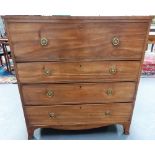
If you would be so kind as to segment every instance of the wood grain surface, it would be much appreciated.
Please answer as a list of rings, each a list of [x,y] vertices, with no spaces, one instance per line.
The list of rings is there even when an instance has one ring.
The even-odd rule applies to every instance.
[[[76,104],[83,103],[81,104],[88,103],[95,103],[116,102],[132,102],[133,100],[134,95],[135,91],[135,83],[133,82],[118,82],[116,83],[90,83],[60,84],[45,84],[23,85],[22,88],[24,98],[25,102],[25,105],[43,105],[64,104]],[[53,94],[54,95],[49,97],[47,94],[51,90]],[[110,89],[112,89],[112,95],[108,95],[107,92]]]
[[[96,104],[76,105],[67,105],[47,106],[26,106],[25,108],[27,116],[29,120],[29,125],[67,125],[65,126],[72,125],[78,125],[78,124],[82,125],[86,125],[93,124],[91,125],[98,124],[108,123],[121,122],[127,122],[129,118],[132,106],[131,105],[133,104],[127,103],[111,103],[107,104]],[[50,113],[52,113],[55,115],[54,118],[49,117]]]
[[[99,16],[95,17],[49,16],[6,16],[4,17],[16,73],[28,132],[28,139],[31,139],[36,128],[45,128],[50,127],[58,129],[74,130],[94,128],[114,124],[123,124],[124,134],[129,134],[129,130],[133,112],[145,51],[147,44],[152,16],[119,16],[105,17]],[[41,39],[47,40],[47,45],[41,45]],[[119,44],[114,46],[112,41],[115,37]],[[110,72],[111,68],[115,68],[115,72]]]
[[[67,24],[63,23],[59,24],[55,23],[11,23],[8,25],[14,50],[14,54],[17,62],[20,61],[55,61],[72,59],[73,60],[81,59],[90,60],[94,59],[105,60],[120,60],[124,59],[126,60],[137,59],[137,60],[141,59],[143,49],[143,45],[145,41],[145,33],[147,29],[147,23],[107,23],[97,23],[93,19],[92,22],[84,24],[79,23],[75,23]],[[118,47],[114,47],[111,42],[113,37],[119,37],[120,43]],[[48,43],[47,46],[41,46],[40,43],[41,38],[45,38],[44,37],[48,39]]]
[[[59,83],[68,82],[96,82],[117,81],[136,81],[138,74],[140,63],[139,61],[95,61],[91,62],[43,62],[23,63],[17,63],[18,72],[19,76],[19,79],[21,83],[56,83],[61,82]],[[116,69],[116,73],[112,73],[110,72],[113,67]],[[46,71],[50,73],[46,75]]]

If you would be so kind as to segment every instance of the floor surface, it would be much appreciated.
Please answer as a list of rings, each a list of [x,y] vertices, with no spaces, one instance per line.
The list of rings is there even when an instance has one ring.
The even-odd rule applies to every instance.
[[[130,129],[130,135],[122,135],[122,125],[114,125],[106,127],[91,130],[81,131],[67,131],[48,129],[37,129],[34,134],[34,139],[63,140],[144,140],[148,140],[155,139],[155,78],[142,78],[139,87],[135,106],[134,113]],[[17,84],[0,84],[0,139],[12,139],[16,140],[17,139],[22,140],[27,139],[27,132],[20,99]]]

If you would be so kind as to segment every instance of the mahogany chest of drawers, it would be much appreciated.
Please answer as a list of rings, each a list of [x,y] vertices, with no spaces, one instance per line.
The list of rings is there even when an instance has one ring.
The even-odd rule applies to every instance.
[[[62,16],[5,16],[4,18],[13,56],[18,83],[25,117],[28,131],[28,139],[32,137],[34,129],[50,127],[52,128],[70,130],[78,130],[94,128],[114,124],[119,124],[123,125],[124,133],[128,135],[132,116],[143,60],[151,21],[152,17],[146,16],[107,17],[97,16],[99,17],[84,17]]]

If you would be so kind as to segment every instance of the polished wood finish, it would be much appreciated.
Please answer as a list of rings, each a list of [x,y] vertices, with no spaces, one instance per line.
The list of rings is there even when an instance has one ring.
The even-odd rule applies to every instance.
[[[136,86],[134,82],[119,82],[115,83],[88,83],[64,84],[48,84],[28,85],[24,85],[22,86],[23,96],[25,101],[25,105],[44,105],[63,104],[67,104],[92,103],[96,103],[123,102],[132,102],[134,97],[135,91],[135,86]],[[108,95],[107,93],[108,89],[112,89],[112,95]],[[49,96],[47,95],[48,91],[52,91],[53,92],[53,96]]]
[[[73,59],[73,60],[82,59],[92,60],[96,59],[101,60],[129,60],[133,59],[137,60],[141,59],[142,55],[143,45],[145,41],[145,33],[147,29],[147,23],[125,23],[127,22],[119,23],[104,23],[106,22],[98,23],[94,22],[81,24],[82,23],[75,23],[65,24],[63,20],[62,22],[52,24],[44,23],[12,23],[8,24],[9,29],[12,34],[11,38],[13,45],[16,61],[49,61],[56,60],[54,61]],[[116,36],[119,37],[120,43],[119,47],[114,47],[111,42],[112,38]],[[40,41],[43,37],[47,38],[48,42],[47,46],[41,46]]]
[[[123,122],[124,133],[125,135],[129,135],[130,123],[131,122],[125,122],[124,124]]]
[[[90,82],[94,82],[99,81],[97,82],[114,81],[136,81],[137,77],[138,77],[138,73],[140,66],[140,62],[138,61],[93,61],[89,62],[42,62],[22,63],[18,63],[17,66],[19,77],[20,82],[23,83],[47,83],[54,82],[52,83],[59,82],[63,83],[66,82],[85,82],[83,81]],[[110,71],[113,66],[116,68],[116,73],[111,73]],[[51,72],[47,75],[44,71],[48,71]]]
[[[52,16],[47,17],[43,16],[5,16],[5,22],[13,56],[22,103],[28,131],[28,139],[32,139],[31,138],[35,129],[40,127],[45,128],[49,127],[58,129],[73,130],[80,130],[94,128],[114,124],[122,124],[124,129],[124,134],[129,134],[129,130],[135,102],[144,55],[148,39],[149,30],[152,17],[146,16],[102,17],[103,16],[93,17]]]
[[[82,19],[81,22],[83,23],[92,22],[92,20],[95,20],[97,22],[103,22],[104,19],[104,21],[113,22],[119,22],[126,21],[130,23],[131,22],[137,23],[141,22],[145,22],[147,23],[155,17],[153,16],[69,16],[65,15],[61,16],[57,15],[48,16],[38,15],[33,16],[23,15],[17,15],[11,16],[13,15],[6,15],[8,16],[3,16],[4,19],[10,22],[14,22],[19,23],[24,22],[42,22],[46,23],[62,22],[62,20],[67,20],[67,23],[69,23],[73,21],[76,23],[78,20]]]
[[[98,124],[107,123],[112,124],[116,122],[124,122],[129,120],[130,113],[132,108],[132,104],[128,103],[111,103],[107,104],[91,104],[73,105],[69,105],[43,106],[29,106],[25,107],[26,113],[29,120],[30,125],[49,125],[53,126],[64,125],[81,125]],[[54,113],[55,117],[53,118],[49,117],[50,113]]]

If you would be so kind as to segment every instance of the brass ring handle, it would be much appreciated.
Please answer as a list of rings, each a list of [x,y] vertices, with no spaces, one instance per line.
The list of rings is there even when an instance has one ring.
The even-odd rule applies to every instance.
[[[112,40],[112,45],[114,46],[118,46],[120,43],[120,41],[118,37],[113,37]]]
[[[52,72],[50,69],[43,68],[43,71],[44,75],[49,76],[53,73]]]
[[[46,94],[48,97],[53,97],[54,96],[54,92],[52,90],[48,90]]]
[[[47,38],[43,37],[42,39],[41,37],[40,43],[42,46],[46,46],[48,43],[48,42]]]
[[[109,89],[107,89],[106,93],[108,96],[112,96],[113,95],[113,91],[110,87]]]
[[[114,75],[115,74],[117,73],[117,69],[116,66],[111,66],[109,70],[109,73]]]
[[[51,119],[57,118],[56,117],[56,116],[54,112],[49,112],[49,114],[48,114]]]

